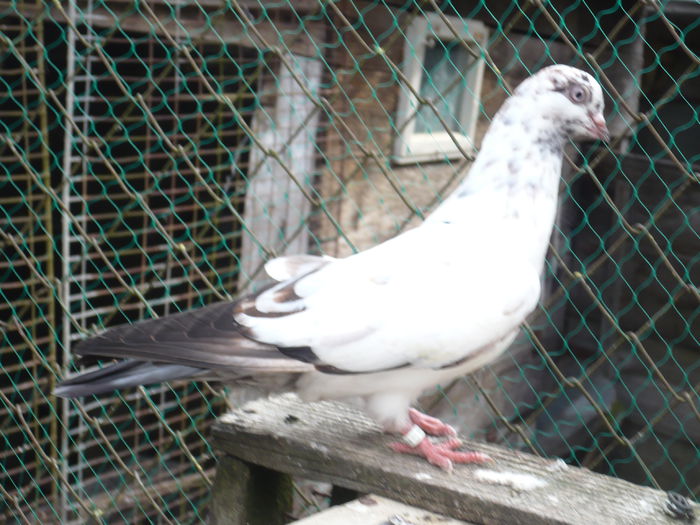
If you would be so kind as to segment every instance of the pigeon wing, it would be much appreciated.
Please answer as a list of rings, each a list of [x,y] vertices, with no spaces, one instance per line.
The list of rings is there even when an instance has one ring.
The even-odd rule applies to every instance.
[[[455,233],[439,227],[426,227],[414,230],[357,255],[328,264],[316,271],[276,285],[239,303],[236,308],[235,318],[245,336],[257,341],[281,348],[287,355],[315,364],[323,369],[347,372],[374,372],[407,366],[438,368],[463,359],[471,353],[512,333],[535,306],[539,295],[539,277],[529,265],[515,265],[494,246],[484,247],[491,250],[491,257],[474,257],[464,243],[448,242],[447,237]],[[475,242],[488,242],[490,236],[479,233],[472,236]]]

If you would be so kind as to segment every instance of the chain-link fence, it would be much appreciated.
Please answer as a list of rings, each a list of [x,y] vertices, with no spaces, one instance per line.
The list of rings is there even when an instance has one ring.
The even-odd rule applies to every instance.
[[[0,312],[2,376],[0,383],[0,513],[6,523],[187,523],[204,521],[216,456],[207,443],[209,423],[233,402],[217,385],[157,386],[68,402],[51,395],[56,380],[77,369],[70,350],[77,340],[103,327],[166,314],[231,297],[262,284],[261,263],[276,254],[305,252],[344,255],[366,248],[418,223],[465,174],[491,117],[512,87],[531,72],[556,61],[588,69],[604,85],[611,144],[569,148],[541,306],[511,350],[493,366],[427,396],[422,406],[451,420],[466,434],[697,498],[700,493],[700,305],[700,191],[696,169],[700,162],[700,58],[700,6],[693,1],[548,2],[466,1],[200,0],[74,1],[68,2],[4,1],[0,1],[0,222]]]

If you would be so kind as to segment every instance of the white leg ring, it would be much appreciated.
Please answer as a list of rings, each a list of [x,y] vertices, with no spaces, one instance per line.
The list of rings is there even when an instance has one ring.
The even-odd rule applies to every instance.
[[[402,437],[403,442],[412,447],[417,447],[423,440],[426,436],[425,432],[418,426],[414,424]]]

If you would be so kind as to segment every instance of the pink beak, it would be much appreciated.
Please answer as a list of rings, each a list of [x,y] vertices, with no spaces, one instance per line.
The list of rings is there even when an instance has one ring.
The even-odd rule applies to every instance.
[[[591,121],[593,125],[591,128],[591,133],[594,137],[607,142],[610,140],[610,136],[604,117],[600,114],[589,114]]]

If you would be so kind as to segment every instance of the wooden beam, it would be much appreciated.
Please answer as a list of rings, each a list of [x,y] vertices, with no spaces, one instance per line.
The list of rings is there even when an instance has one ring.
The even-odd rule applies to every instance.
[[[145,11],[133,9],[133,2],[121,2],[109,5],[109,9],[100,6],[88,8],[86,4],[80,3],[77,9],[77,23],[85,23],[94,29],[118,27],[125,33],[151,34],[162,37],[167,33],[175,38],[202,44],[223,45],[238,45],[247,48],[265,50],[270,45],[299,56],[314,57],[319,55],[318,46],[320,42],[309,35],[319,35],[326,23],[312,20],[294,21],[272,20],[268,18],[255,23],[257,34],[237,19],[235,13],[230,10],[218,9],[205,14],[205,7],[213,8],[210,3],[200,8],[196,4],[182,7],[177,11],[169,4],[159,1],[153,1],[148,4],[158,17],[160,23],[155,23]],[[12,8],[30,19],[37,18],[44,8],[41,4],[23,3]],[[60,23],[66,21],[64,15],[67,11],[51,7],[50,19]],[[7,3],[0,1],[0,6]]]
[[[341,505],[337,505],[318,513],[292,523],[292,525],[346,525],[350,524],[377,525],[401,524],[408,525],[475,525],[459,520],[454,520],[445,516],[429,512],[421,508],[411,506],[385,498],[374,495],[367,495]]]
[[[292,509],[293,486],[291,477],[269,469],[244,462],[230,456],[224,456],[219,462],[210,505],[208,524],[213,525],[282,525],[288,521],[287,516]]]
[[[361,414],[341,404],[327,402],[304,404],[293,396],[287,395],[267,400],[256,400],[221,418],[213,427],[213,444],[221,453],[278,471],[348,487],[362,492],[382,495],[458,519],[489,524],[541,524],[614,525],[642,523],[649,525],[678,523],[664,514],[665,493],[547,459],[510,451],[491,445],[468,443],[467,447],[489,454],[495,461],[491,464],[476,466],[457,466],[450,475],[413,456],[399,455],[388,450],[387,443],[392,439],[382,434],[377,425]]]
[[[262,248],[273,251],[276,256],[306,253],[309,249],[309,233],[304,225],[311,211],[311,204],[277,159],[255,145],[251,149],[244,208],[244,217],[247,229],[254,235],[244,234],[242,239],[240,283],[241,290],[248,285],[254,290],[270,282],[265,273],[254,274],[267,258]],[[320,60],[288,55],[288,61],[293,69],[293,74],[283,63],[278,63],[274,75],[264,75],[258,86],[259,93],[275,93],[274,97],[255,111],[252,124],[253,131],[266,150],[273,151],[294,174],[306,190],[310,189],[316,161],[316,138],[318,130],[319,116],[318,109],[302,90],[296,79],[300,79],[311,93],[317,93],[321,84],[322,64]]]

